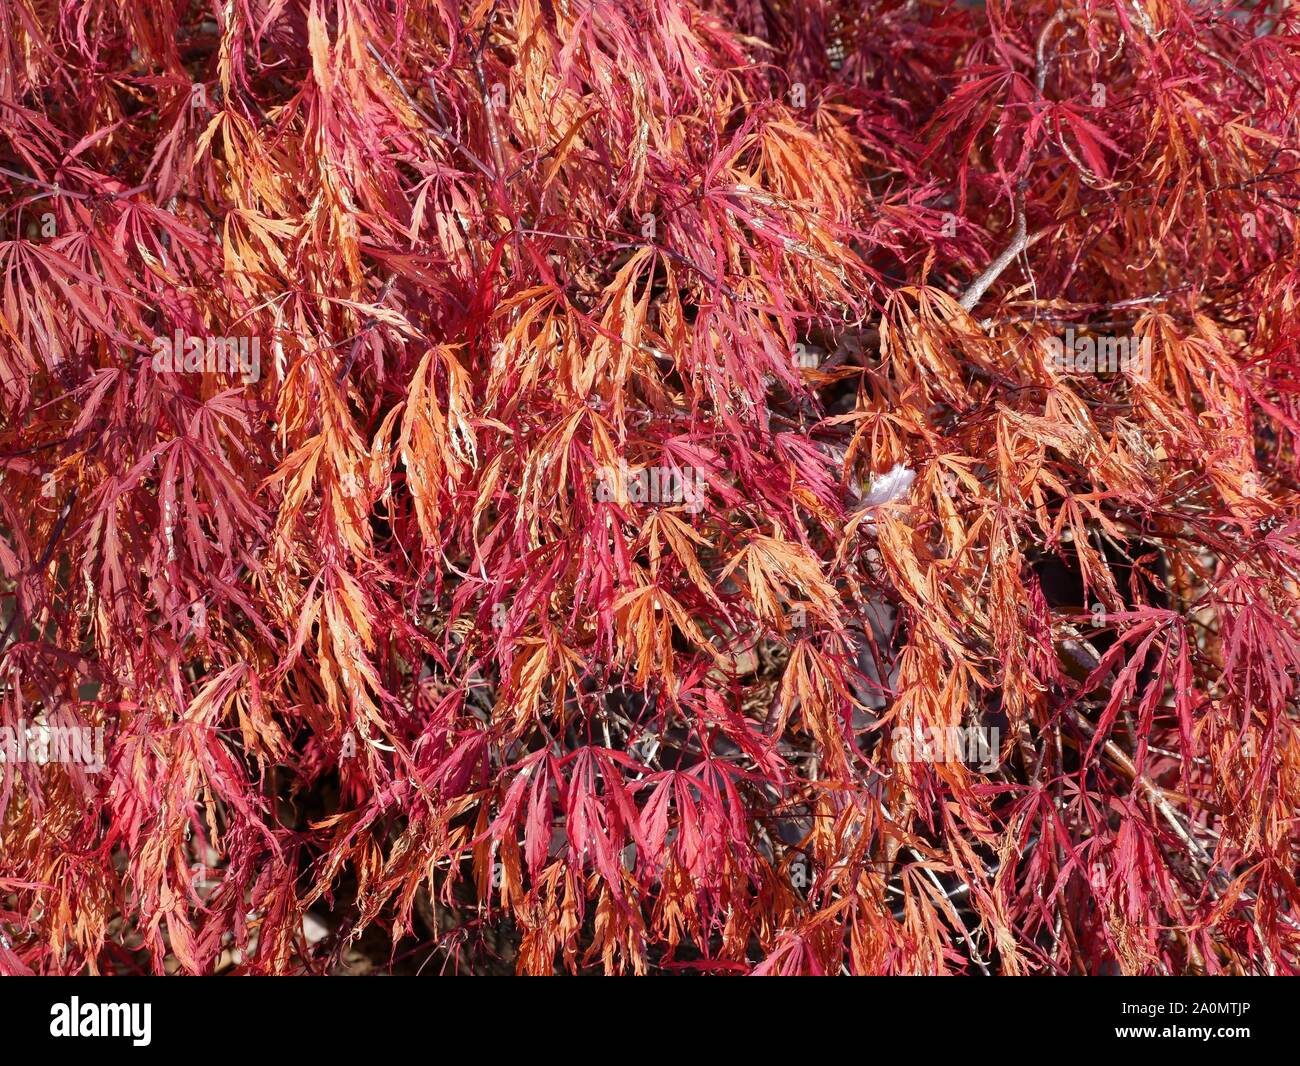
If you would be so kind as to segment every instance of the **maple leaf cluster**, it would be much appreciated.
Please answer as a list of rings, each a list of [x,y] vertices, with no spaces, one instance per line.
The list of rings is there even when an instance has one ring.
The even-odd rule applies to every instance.
[[[850,974],[1286,974],[1300,971],[1300,465],[1299,10],[1290,2],[821,0],[0,0],[0,973],[341,972],[378,935],[380,964],[450,971]]]

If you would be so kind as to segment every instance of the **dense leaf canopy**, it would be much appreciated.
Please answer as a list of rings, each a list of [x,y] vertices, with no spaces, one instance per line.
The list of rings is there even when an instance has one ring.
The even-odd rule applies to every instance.
[[[816,973],[1290,973],[1300,969],[1297,802],[1300,797],[1300,322],[1296,211],[1300,204],[1300,11],[1291,3],[788,0],[0,0],[0,727],[0,972],[337,972],[371,936],[430,971]]]

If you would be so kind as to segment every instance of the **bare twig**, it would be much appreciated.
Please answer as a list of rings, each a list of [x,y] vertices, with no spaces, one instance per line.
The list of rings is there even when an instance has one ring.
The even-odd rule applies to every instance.
[[[415,113],[427,124],[433,133],[456,149],[472,164],[489,179],[495,183],[497,177],[490,168],[448,129],[432,118],[411,96],[393,71],[379,53],[372,42],[367,42],[367,48]]]
[[[1027,229],[1025,211],[1026,178],[1022,177],[1018,183],[1013,204],[1013,230],[1011,240],[980,275],[968,287],[957,300],[961,307],[968,312],[973,309],[991,285],[1024,250],[1050,230],[1041,230],[1031,238]],[[1036,50],[1036,85],[1038,101],[1042,101],[1047,78],[1048,58],[1046,47],[1050,34],[1066,18],[1066,10],[1060,9],[1050,18],[1039,33]]]

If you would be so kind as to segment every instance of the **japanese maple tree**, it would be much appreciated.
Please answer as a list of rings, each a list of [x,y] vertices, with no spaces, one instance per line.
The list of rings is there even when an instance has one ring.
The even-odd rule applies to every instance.
[[[1300,972],[1300,252],[1300,5],[1278,2],[826,0],[0,0],[0,973],[339,972],[377,937],[376,965],[436,971],[853,974],[1286,974]]]

